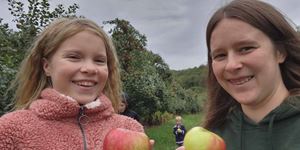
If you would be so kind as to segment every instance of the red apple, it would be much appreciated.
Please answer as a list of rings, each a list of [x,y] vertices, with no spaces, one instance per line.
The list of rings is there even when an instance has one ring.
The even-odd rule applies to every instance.
[[[191,129],[190,129],[185,136],[184,140],[184,144],[185,150],[226,150],[226,146],[224,140],[216,134],[205,129],[201,127],[195,127]]]
[[[151,148],[151,144],[150,144],[148,136],[145,133],[133,131],[126,129],[119,128],[115,128],[108,132],[104,140],[103,150],[150,150]]]

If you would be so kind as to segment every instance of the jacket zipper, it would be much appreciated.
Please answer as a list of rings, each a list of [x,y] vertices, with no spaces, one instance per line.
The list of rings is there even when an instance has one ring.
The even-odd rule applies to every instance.
[[[80,128],[83,138],[84,150],[87,150],[87,145],[85,133],[84,129],[83,125],[84,127],[85,123],[83,123],[86,118],[87,120],[87,116],[85,114],[84,110],[84,106],[80,106],[79,113],[77,121],[78,121],[78,124]]]

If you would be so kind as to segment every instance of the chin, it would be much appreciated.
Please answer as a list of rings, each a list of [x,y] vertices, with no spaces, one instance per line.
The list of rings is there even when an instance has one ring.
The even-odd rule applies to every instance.
[[[87,100],[82,102],[81,104],[87,104],[92,102],[96,100],[94,99],[90,100]]]
[[[256,101],[252,99],[246,98],[248,99],[236,99],[236,101],[242,105],[250,105],[255,104]]]
[[[94,101],[94,99],[95,101],[97,97],[92,97],[88,98],[83,98],[85,99],[81,98],[78,98],[77,101],[78,103],[84,105]]]
[[[239,93],[241,94],[237,94],[232,97],[238,102],[242,104],[246,104],[245,105],[253,103],[257,100],[257,96],[255,94],[249,93]]]

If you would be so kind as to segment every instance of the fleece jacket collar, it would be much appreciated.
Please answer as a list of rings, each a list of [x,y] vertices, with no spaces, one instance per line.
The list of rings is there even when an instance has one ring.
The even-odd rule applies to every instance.
[[[62,94],[53,89],[49,88],[46,89],[41,92],[41,98],[35,101],[31,104],[29,109],[33,110],[38,116],[45,119],[54,120],[60,120],[64,118],[71,118],[73,119],[77,117],[79,113],[80,107],[80,106],[77,102],[77,101],[70,97]],[[104,94],[101,94],[99,98],[96,100],[92,102],[85,105],[84,104],[85,111],[85,115],[89,117],[89,121],[94,121],[111,116],[114,112],[114,110],[110,101]]]

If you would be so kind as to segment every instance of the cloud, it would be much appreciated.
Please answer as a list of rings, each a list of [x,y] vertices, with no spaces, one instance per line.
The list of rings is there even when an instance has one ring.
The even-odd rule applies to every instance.
[[[159,54],[170,67],[172,69],[176,69],[176,70],[189,68],[206,64],[207,56],[205,35],[206,25],[210,17],[216,9],[230,1],[231,0],[100,0],[88,0],[90,1],[82,0],[62,1],[50,0],[50,5],[56,5],[62,3],[66,6],[76,3],[81,7],[78,11],[78,15],[82,15],[93,20],[102,26],[103,21],[112,20],[116,18],[124,19],[130,22],[141,34],[145,34],[147,38],[147,48],[153,52]],[[300,4],[299,0],[280,1],[276,0],[265,0],[269,3],[278,8],[288,16],[295,24],[300,25],[299,8]],[[12,21],[12,16],[8,13],[6,1],[2,0],[0,3],[0,11],[1,17],[7,22]],[[107,32],[109,27],[105,26]]]

